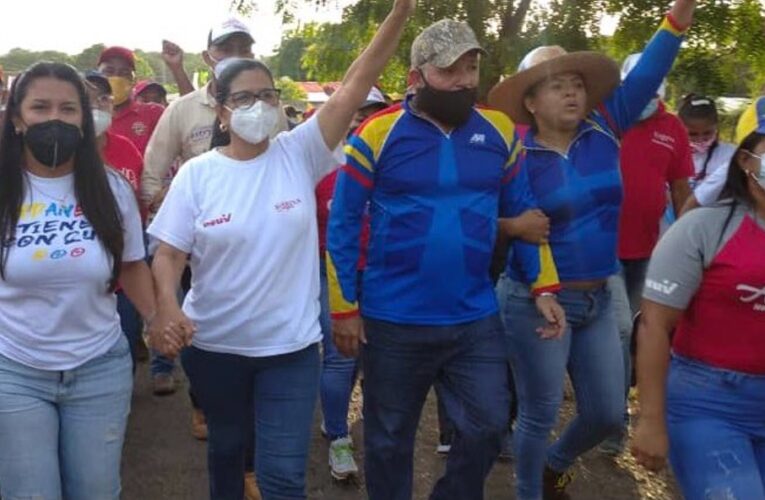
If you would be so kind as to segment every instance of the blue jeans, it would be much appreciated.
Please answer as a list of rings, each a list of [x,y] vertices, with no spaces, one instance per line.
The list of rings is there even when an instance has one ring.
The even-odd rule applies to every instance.
[[[685,497],[689,499],[714,498],[765,499],[765,376],[756,376],[712,367],[703,363],[675,356],[671,363],[667,386],[667,419],[670,444],[670,458],[673,469]]]
[[[325,430],[330,440],[347,437],[349,433],[347,419],[351,395],[355,380],[357,364],[356,359],[346,357],[339,353],[333,342],[329,306],[327,278],[325,261],[321,258],[321,293],[320,298],[321,308],[320,321],[323,337],[323,356],[320,391]]]
[[[627,401],[632,379],[632,355],[631,351],[633,324],[633,316],[630,307],[628,292],[625,284],[623,272],[621,272],[608,278],[608,289],[611,295],[612,304],[612,308],[618,328],[624,366],[624,428],[609,438],[613,439],[620,447],[624,439],[629,421],[629,417]]]
[[[135,359],[138,342],[144,342],[141,336],[142,330],[142,321],[140,315],[135,307],[125,294],[124,290],[120,290],[116,292],[117,302],[117,310],[120,317],[121,328],[127,338],[130,348],[131,359],[135,367]]]
[[[72,370],[62,371],[38,370],[0,356],[0,495],[6,499],[28,498],[93,500],[120,499],[120,463],[132,389],[132,366],[128,341],[121,335],[116,344],[106,353]]]
[[[456,431],[444,476],[435,485],[431,499],[482,499],[485,478],[499,453],[502,439],[507,429],[509,396],[503,325],[497,315],[470,323],[450,326],[425,326],[403,325],[367,319],[364,324],[368,342],[362,351],[364,370],[365,475],[369,500],[410,500],[412,494],[413,456],[415,436],[424,402],[433,383],[439,382],[441,400]]]
[[[556,471],[562,472],[569,468],[578,457],[621,428],[624,403],[623,364],[619,335],[612,307],[610,294],[605,286],[593,291],[562,290],[557,298],[566,312],[568,327],[561,340],[542,340],[535,330],[544,324],[544,320],[538,312],[528,286],[503,276],[497,285],[498,297],[507,330],[508,348],[519,404],[519,413],[514,434],[514,453],[516,458],[517,494],[519,499],[542,499],[542,473],[546,465]],[[577,413],[557,442],[548,447],[548,437],[556,422],[563,395],[564,382],[567,369],[574,387],[577,404]]]
[[[254,413],[255,443],[255,471],[261,493],[266,500],[305,499],[305,478],[310,440],[312,418],[318,393],[319,377],[319,352],[317,343],[300,351],[283,355],[255,358],[205,351],[192,346],[181,353],[182,362],[208,423],[208,465],[211,500],[242,500],[244,493],[242,475],[245,465],[245,455],[252,432]]]
[[[631,312],[631,317],[634,317],[640,309],[640,305],[648,267],[650,259],[637,259],[621,260],[622,274],[625,284]]]

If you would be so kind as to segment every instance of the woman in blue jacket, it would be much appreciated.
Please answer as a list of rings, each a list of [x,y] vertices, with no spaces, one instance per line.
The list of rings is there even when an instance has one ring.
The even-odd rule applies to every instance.
[[[532,126],[525,138],[527,170],[534,195],[551,222],[550,244],[562,286],[557,298],[566,311],[568,327],[558,339],[543,338],[536,330],[545,323],[534,307],[534,301],[523,282],[523,273],[512,257],[526,251],[521,243],[514,243],[505,274],[497,286],[507,331],[508,347],[519,399],[519,415],[514,436],[518,499],[544,499],[568,498],[565,489],[571,478],[567,471],[578,457],[622,426],[624,398],[623,363],[617,326],[605,280],[618,271],[617,236],[622,189],[619,167],[619,136],[633,124],[655,96],[658,87],[670,69],[681,44],[683,32],[691,24],[695,0],[677,0],[634,69],[621,85],[618,65],[604,55],[590,52],[566,53],[561,47],[540,47],[525,56],[518,73],[498,84],[489,95],[489,104],[506,112],[515,122]],[[548,436],[556,422],[567,369],[572,380],[577,400],[577,415],[556,442],[548,447]]]

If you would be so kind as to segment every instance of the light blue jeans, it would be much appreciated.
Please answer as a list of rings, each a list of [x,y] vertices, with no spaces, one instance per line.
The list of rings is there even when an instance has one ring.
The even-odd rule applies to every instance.
[[[321,291],[320,300],[321,308],[320,321],[323,337],[322,343],[323,351],[320,393],[325,430],[329,439],[333,440],[347,437],[349,433],[347,420],[351,396],[355,380],[357,368],[357,360],[353,358],[347,358],[339,352],[334,344],[331,328],[331,319],[329,307],[328,288],[325,260],[321,259]]]
[[[120,462],[132,390],[132,366],[129,343],[122,334],[115,345],[106,353],[72,370],[64,371],[49,371],[34,369],[0,355],[0,496],[9,499],[33,499],[58,500],[62,499],[95,500],[120,499]]]
[[[621,428],[624,404],[623,361],[620,339],[609,291],[605,286],[593,291],[562,290],[557,298],[565,310],[569,327],[560,340],[542,340],[535,330],[545,322],[536,308],[528,286],[503,276],[497,284],[498,300],[506,327],[508,353],[513,372],[519,407],[519,413],[514,434],[514,449],[517,480],[517,499],[542,499],[542,477],[545,466],[559,472],[567,470],[578,457]],[[548,438],[557,420],[567,370],[571,378],[577,400],[577,414],[554,445],[548,446]]]

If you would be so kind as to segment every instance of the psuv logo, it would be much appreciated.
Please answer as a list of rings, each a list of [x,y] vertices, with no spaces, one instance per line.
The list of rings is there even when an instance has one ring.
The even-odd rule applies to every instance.
[[[753,307],[755,311],[765,312],[765,286],[761,289],[749,285],[741,284],[736,287],[737,291],[747,294],[739,297],[740,301],[744,303],[753,303]]]
[[[673,294],[678,287],[677,283],[670,282],[669,280],[663,280],[659,282],[649,279],[646,282],[647,289],[648,288],[661,293],[665,295],[669,295]]]
[[[485,144],[486,140],[485,134],[475,133],[471,138],[469,142],[471,144]]]

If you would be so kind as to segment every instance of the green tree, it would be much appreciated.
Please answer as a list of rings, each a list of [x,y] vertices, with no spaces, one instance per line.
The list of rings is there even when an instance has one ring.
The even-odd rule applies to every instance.
[[[712,95],[741,95],[757,93],[765,80],[765,48],[762,43],[765,24],[762,4],[757,0],[718,0],[701,3],[695,15],[695,20],[669,79],[673,98],[690,91]],[[605,0],[605,8],[609,13],[619,16],[620,22],[614,36],[604,45],[610,54],[619,60],[630,53],[640,51],[654,31],[666,8],[666,2],[662,0]]]
[[[99,56],[105,47],[103,44],[99,43],[91,46],[85,49],[80,53],[74,56],[73,57],[73,64],[78,70],[83,71],[91,70],[96,68]]]
[[[309,24],[300,29],[288,30],[283,36],[280,45],[274,54],[266,59],[266,63],[275,74],[281,76],[287,76],[295,80],[302,81],[308,77],[306,70],[302,66],[302,57],[308,45],[314,39],[317,28],[317,24]]]
[[[72,64],[72,57],[67,54],[61,52],[49,50],[39,52],[26,50],[21,48],[13,48],[6,54],[0,57],[0,63],[8,73],[16,73],[24,70],[33,64],[39,61],[46,61],[67,63]]]
[[[281,98],[283,102],[293,103],[307,100],[307,96],[303,89],[293,80],[287,76],[283,76],[277,80],[276,84],[277,88],[281,89]]]

